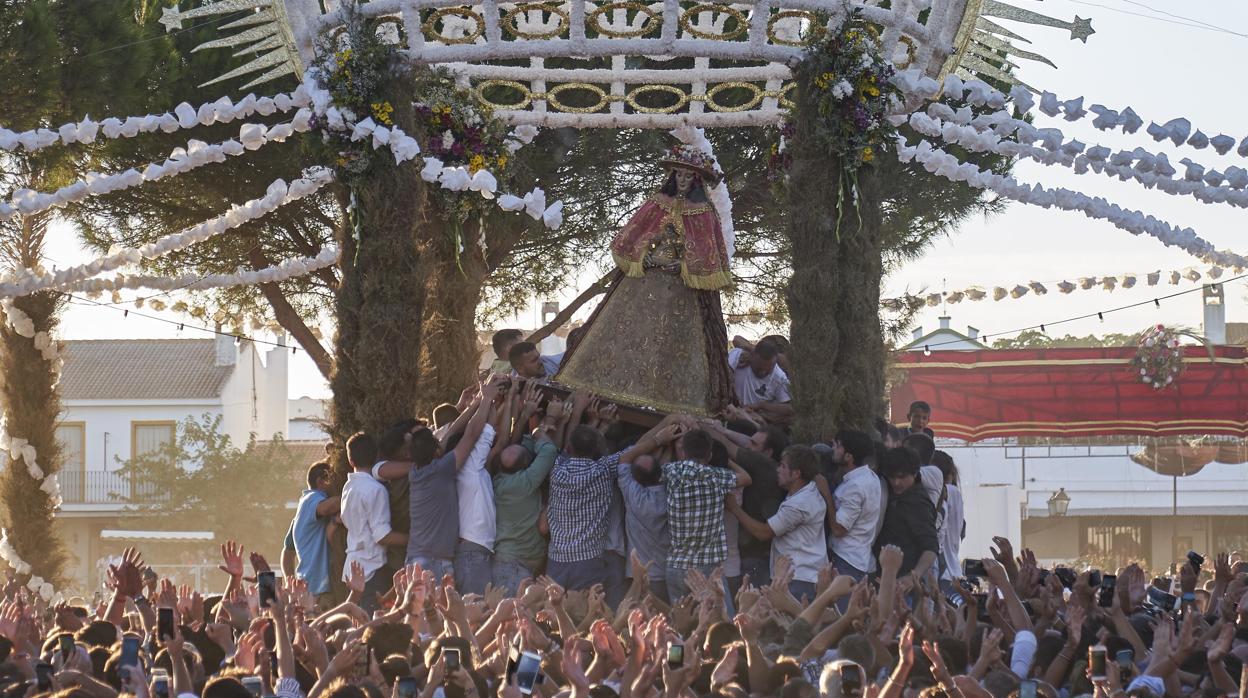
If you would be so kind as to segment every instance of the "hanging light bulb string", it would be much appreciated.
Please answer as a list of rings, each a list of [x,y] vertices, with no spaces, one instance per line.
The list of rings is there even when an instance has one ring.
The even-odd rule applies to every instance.
[[[290,349],[292,354],[298,353],[298,346],[287,346],[274,341],[260,339],[241,333],[229,332],[214,328],[191,324],[182,321],[172,320],[126,308],[122,308],[112,304],[97,301],[82,296],[58,291],[62,296],[66,297],[69,303],[77,305],[87,305],[114,310],[119,310],[123,312],[123,318],[132,315],[174,326],[180,331],[188,329],[231,338],[235,340],[236,345],[246,341],[256,344]]]
[[[992,337],[1000,337],[1016,334],[1030,330],[1039,330],[1047,333],[1047,327],[1094,318],[1104,321],[1104,316],[1113,313],[1152,304],[1160,309],[1162,301],[1204,290],[1202,286],[1121,306],[1054,321],[1050,321],[1020,328],[992,333],[985,333],[980,335],[980,339],[985,341]],[[923,351],[924,355],[930,355],[933,348],[951,344],[962,344],[966,340],[960,339],[924,344]],[[1221,284],[1228,284],[1248,278],[1247,273],[1218,282]]]

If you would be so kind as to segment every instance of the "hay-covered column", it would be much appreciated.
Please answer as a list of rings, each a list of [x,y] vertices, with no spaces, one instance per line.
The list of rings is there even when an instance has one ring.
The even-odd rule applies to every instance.
[[[329,92],[333,103],[315,122],[326,136],[315,159],[334,165],[348,217],[338,234],[341,278],[335,297],[337,332],[334,343],[334,367],[329,381],[333,393],[329,429],[341,455],[345,439],[358,430],[377,434],[397,421],[414,415],[420,370],[422,323],[426,282],[421,243],[427,194],[419,157],[399,163],[389,147],[370,136],[352,138],[352,123],[371,119],[377,126],[415,134],[414,90],[409,70],[395,50],[378,39],[374,25],[355,15],[349,19],[345,44],[322,47],[315,71],[319,83]],[[340,476],[345,478],[345,456],[335,462]]]
[[[56,325],[61,296],[53,291],[13,299],[0,324],[0,394],[7,438],[19,440],[0,477],[0,493],[9,540],[21,561],[31,566],[28,575],[41,578],[58,586],[62,583],[69,556],[56,530],[53,517],[59,494],[54,477],[61,465],[61,449],[56,437],[56,425],[60,418],[61,402],[57,385],[59,374],[59,348],[50,337]]]
[[[867,25],[852,15],[845,25],[816,40],[794,72],[797,83],[793,121],[794,134],[787,146],[792,160],[788,179],[793,270],[787,294],[791,325],[795,438],[803,440],[832,439],[838,428],[868,429],[883,409],[885,351],[879,314],[882,242],[879,186],[871,165],[893,134],[885,119],[892,67],[880,58],[878,45]]]

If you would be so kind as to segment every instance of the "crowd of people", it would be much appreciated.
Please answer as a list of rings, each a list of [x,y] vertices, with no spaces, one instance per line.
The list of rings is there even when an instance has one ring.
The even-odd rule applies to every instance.
[[[1248,644],[1248,564],[1230,555],[1188,555],[1172,578],[1153,578],[1137,564],[1118,570],[1044,569],[1032,554],[999,537],[988,559],[960,560],[965,524],[954,462],[933,444],[930,406],[916,402],[903,429],[882,422],[870,433],[845,429],[828,443],[792,444],[786,434],[788,392],[778,342],[767,340],[734,351],[739,393],[755,397],[723,420],[671,414],[640,433],[620,420],[618,408],[583,394],[557,399],[540,390],[549,365],[531,344],[501,347],[514,371],[497,373],[425,422],[411,419],[375,435],[357,433],[346,442],[352,472],[336,497],[329,463],[312,464],[283,551],[280,577],[254,552],[249,578],[241,545],[222,545],[223,593],[204,595],[156,575],[132,549],[108,570],[111,596],[97,606],[66,604],[51,608],[14,582],[0,607],[0,674],[11,698],[48,694],[76,698],[201,696],[205,698],[365,698],[565,696],[989,698],[1237,695]],[[345,601],[335,598],[329,539],[334,526],[346,528]]]

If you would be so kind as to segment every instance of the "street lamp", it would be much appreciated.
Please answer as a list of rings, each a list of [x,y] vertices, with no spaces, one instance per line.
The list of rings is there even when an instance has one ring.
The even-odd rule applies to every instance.
[[[1070,501],[1070,497],[1065,493],[1064,488],[1059,488],[1058,492],[1054,493],[1047,501],[1048,515],[1051,517],[1064,517],[1067,513]]]

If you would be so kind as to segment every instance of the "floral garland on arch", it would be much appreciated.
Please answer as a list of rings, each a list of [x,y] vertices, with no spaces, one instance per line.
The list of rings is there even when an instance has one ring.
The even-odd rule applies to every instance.
[[[1134,370],[1138,371],[1140,381],[1158,390],[1168,387],[1177,379],[1184,369],[1183,359],[1177,332],[1161,324],[1157,324],[1141,333],[1137,338],[1137,352],[1131,363]]]
[[[483,217],[493,206],[491,188],[482,186],[486,177],[496,190],[497,179],[506,177],[514,150],[509,144],[507,126],[493,117],[490,109],[479,104],[471,90],[457,86],[454,77],[444,68],[420,71],[415,77],[419,99],[415,106],[419,136],[428,155],[446,167],[465,169],[469,179],[468,190],[456,190],[443,187],[431,190],[437,198],[442,209],[462,224],[472,217]],[[481,192],[480,196],[469,195],[475,189]]]
[[[562,224],[562,201],[546,206],[544,192],[536,188],[522,199],[506,193],[496,197],[514,152],[535,137],[537,129],[529,125],[508,133],[506,126],[478,103],[472,91],[458,86],[446,69],[417,68],[408,72],[395,48],[380,39],[367,19],[357,15],[348,18],[346,33],[336,36],[335,43],[318,45],[318,59],[304,77],[313,104],[313,125],[322,130],[326,160],[333,162],[341,180],[350,187],[359,182],[377,159],[393,156],[398,164],[421,157],[420,178],[438,186],[427,189],[449,225],[456,262],[465,249],[461,226],[474,217],[481,220],[496,206],[508,211],[523,211],[552,230]],[[406,96],[414,105],[413,135],[394,124],[395,106],[386,99],[387,89],[402,70]],[[360,232],[358,202],[353,193],[348,212],[354,237]],[[477,244],[484,253],[487,243],[483,224]]]
[[[847,198],[856,203],[858,198],[858,173],[862,168],[873,164],[880,149],[890,147],[896,138],[896,127],[886,117],[901,104],[901,90],[893,84],[896,67],[885,57],[877,28],[863,19],[859,10],[846,14],[840,25],[823,32],[812,32],[805,57],[803,70],[813,76],[811,87],[818,92],[815,96],[819,116],[815,124],[815,134],[829,155],[838,158],[841,169],[840,185],[837,191],[837,236],[839,240],[842,207]],[[786,163],[779,146],[776,153],[780,166]]]

